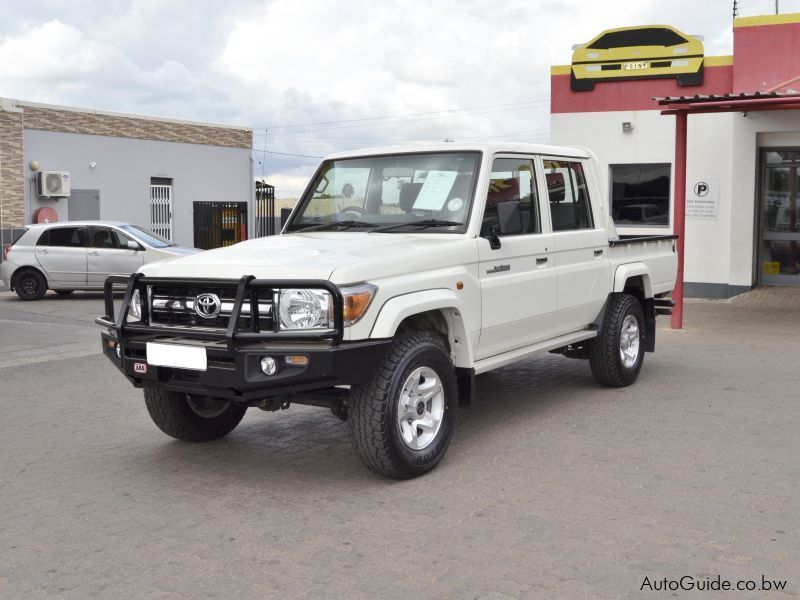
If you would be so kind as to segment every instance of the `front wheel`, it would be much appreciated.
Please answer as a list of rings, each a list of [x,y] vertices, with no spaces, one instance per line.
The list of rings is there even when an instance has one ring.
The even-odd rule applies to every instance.
[[[398,336],[388,351],[381,366],[369,384],[352,387],[348,420],[351,424],[355,448],[362,460],[370,470],[384,476],[401,479],[416,477],[433,469],[443,457],[449,445],[454,428],[457,391],[454,369],[441,339],[435,334],[413,332]]]
[[[595,379],[601,384],[612,387],[622,387],[630,385],[635,382],[642,367],[645,352],[644,339],[645,324],[643,308],[635,297],[622,293],[614,293],[609,296],[602,325],[596,338],[591,341],[589,347],[590,366]]]
[[[223,400],[189,394],[146,388],[144,392],[145,403],[150,417],[160,430],[174,438],[189,442],[205,442],[220,438],[231,432],[239,424],[247,410],[246,406]]]

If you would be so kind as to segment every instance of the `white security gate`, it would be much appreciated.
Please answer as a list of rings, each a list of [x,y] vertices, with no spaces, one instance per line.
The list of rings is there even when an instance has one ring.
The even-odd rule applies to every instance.
[[[172,185],[151,184],[150,189],[150,229],[154,232],[172,241]]]

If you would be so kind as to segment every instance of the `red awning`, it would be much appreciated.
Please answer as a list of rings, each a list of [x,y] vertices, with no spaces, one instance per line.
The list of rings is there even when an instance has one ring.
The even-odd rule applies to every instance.
[[[662,108],[661,114],[690,113],[736,112],[766,111],[773,110],[800,110],[800,93],[761,92],[717,95],[702,95],[653,98]]]

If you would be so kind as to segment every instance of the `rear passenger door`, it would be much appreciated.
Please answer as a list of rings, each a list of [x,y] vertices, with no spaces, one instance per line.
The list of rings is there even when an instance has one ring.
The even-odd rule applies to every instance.
[[[42,233],[37,241],[35,249],[35,256],[42,268],[48,281],[48,288],[78,289],[86,286],[87,268],[86,227],[78,226],[59,226],[49,228]]]
[[[607,296],[610,282],[607,233],[602,223],[597,223],[590,196],[590,187],[587,183],[587,174],[584,161],[573,158],[544,157],[543,162],[544,174],[553,233],[553,244],[558,294],[558,321],[565,332],[581,329],[593,321],[600,312]]]
[[[499,156],[493,161],[488,192],[486,197],[479,242],[479,275],[482,292],[482,330],[476,354],[477,359],[486,358],[552,337],[553,327],[552,318],[557,308],[555,270],[551,259],[552,235],[543,224],[535,160],[530,157]],[[498,236],[499,247],[492,248],[492,229],[500,226],[502,220],[506,231]]]
[[[112,227],[92,226],[88,254],[88,286],[93,287],[102,287],[108,275],[129,275],[143,265],[144,255],[143,249],[135,250],[128,247],[128,241],[134,241],[129,237]],[[141,248],[137,241],[137,247]]]

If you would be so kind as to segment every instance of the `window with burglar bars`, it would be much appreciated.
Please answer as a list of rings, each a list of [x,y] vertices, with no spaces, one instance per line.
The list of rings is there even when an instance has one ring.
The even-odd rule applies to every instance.
[[[150,229],[154,232],[170,240],[173,240],[172,213],[172,180],[167,178],[151,178],[150,193]]]

